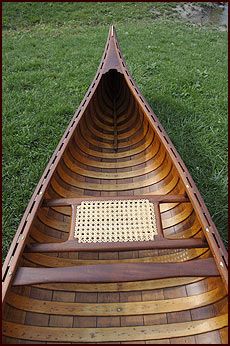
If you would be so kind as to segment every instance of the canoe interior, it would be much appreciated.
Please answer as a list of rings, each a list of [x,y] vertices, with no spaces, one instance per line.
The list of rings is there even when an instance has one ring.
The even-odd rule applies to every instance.
[[[118,283],[59,283],[39,284],[11,287],[7,294],[6,303],[3,311],[4,329],[3,343],[104,343],[219,343],[227,343],[226,315],[227,311],[227,294],[221,277],[197,277],[193,276]],[[186,190],[182,180],[164,145],[128,86],[123,75],[114,68],[103,75],[72,137],[69,142],[45,193],[44,199],[87,197],[111,197],[145,195],[185,194]],[[127,251],[36,253],[23,253],[20,260],[20,266],[45,268],[80,266],[88,264],[121,263],[138,263],[147,262],[156,263],[183,262],[212,257],[211,249],[205,248],[143,250]],[[54,243],[67,241],[71,225],[71,210],[70,206],[52,207],[39,206],[29,233],[28,243]],[[204,238],[203,231],[198,217],[191,203],[160,203],[160,210],[164,236],[171,239]]]

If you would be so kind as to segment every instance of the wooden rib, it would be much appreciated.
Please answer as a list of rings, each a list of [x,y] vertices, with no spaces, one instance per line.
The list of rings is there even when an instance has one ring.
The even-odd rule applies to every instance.
[[[139,114],[136,108],[134,110],[134,114],[128,118],[127,117],[127,121],[122,124],[118,125],[117,130],[119,131],[117,132],[125,131],[130,128],[132,128],[137,121],[142,120],[141,118],[143,118],[143,115],[140,116],[140,112]],[[89,115],[91,111],[91,119],[93,120],[94,124],[98,126],[100,128],[111,133],[112,133],[114,129],[114,124],[108,125],[103,121],[102,121],[100,117],[96,116],[99,114],[95,113],[92,117],[92,109],[90,109],[89,111]]]
[[[113,124],[112,117],[112,113],[113,101],[111,98],[109,107],[106,105],[104,95],[105,97],[105,93],[100,90],[95,95],[94,101],[89,105],[89,107],[90,111],[102,121],[109,125]],[[119,101],[118,97],[116,100],[118,117],[120,118],[120,122],[125,122],[129,120],[130,120],[131,115],[133,112],[137,107],[136,101],[129,91],[127,87],[125,90],[126,98],[124,94],[123,95],[123,103],[122,101],[122,97]],[[106,88],[104,88],[104,91],[106,91]],[[103,98],[103,103],[101,102],[102,100]]]
[[[139,113],[137,107],[135,107],[134,110],[134,112],[127,120],[123,125],[119,125],[118,130],[119,132],[127,130],[127,129],[135,127],[136,124],[138,120],[142,121],[143,119],[143,114]],[[89,111],[88,114],[95,125],[103,131],[104,130],[113,133],[113,125],[106,125],[103,120],[103,123],[96,115],[98,114],[92,114],[93,110],[92,107],[89,107]]]
[[[131,126],[129,126],[125,132],[123,129],[122,133],[118,133],[118,139],[121,140],[126,139],[130,137],[135,134],[136,134],[137,131],[142,128],[144,117],[143,115],[137,115],[135,121],[135,125]],[[92,129],[92,130],[94,134],[99,136],[99,137],[112,140],[114,137],[113,133],[103,133],[103,124],[101,128],[96,124],[95,123],[95,118],[91,116],[90,112],[88,112],[88,118],[87,116],[88,124],[88,128]],[[95,125],[92,128],[91,123]],[[137,114],[137,110],[135,110],[136,116]]]
[[[92,125],[91,121],[87,121],[87,117],[84,117],[80,123],[79,125],[80,127],[81,133],[85,135],[87,140],[91,141],[92,140],[87,137],[94,138],[91,136],[96,136],[98,140],[102,146],[103,147],[111,146],[112,142],[112,136],[108,137],[106,137],[104,133],[97,131],[95,131],[95,127]],[[129,144],[126,143],[134,144],[138,142],[145,137],[150,127],[149,123],[146,118],[143,118],[142,126],[138,127],[135,132],[126,138],[119,138],[119,148],[125,147]],[[102,141],[104,140],[108,141],[105,143]],[[99,142],[95,143],[97,147]],[[75,141],[78,141],[77,137]],[[93,141],[92,144],[94,144],[94,143]]]
[[[100,179],[122,179],[135,177],[144,175],[145,174],[153,172],[156,169],[162,165],[165,159],[165,156],[160,155],[163,151],[162,149],[161,152],[158,152],[153,162],[150,162],[146,167],[139,169],[135,170],[131,170],[127,172],[112,172],[110,173],[106,172],[94,171],[87,169],[81,168],[77,163],[77,162],[72,159],[66,154],[63,158],[64,161],[66,166],[73,172],[74,172],[83,176]]]
[[[47,215],[45,215],[42,211],[42,209],[40,209],[38,214],[38,218],[41,222],[47,226],[48,226],[54,229],[67,233],[69,233],[70,227],[69,228],[69,223],[63,222],[65,221],[58,220],[53,217],[52,218]]]
[[[94,265],[63,268],[41,268],[19,267],[12,284],[16,286],[21,285],[28,285],[42,283],[52,283],[57,282],[61,283],[72,282],[85,283],[98,282],[125,282],[137,280],[143,281],[145,280],[189,276],[219,276],[219,272],[213,259],[208,257],[208,259],[196,260],[180,263],[130,263],[129,266],[123,263],[117,264]]]
[[[112,104],[112,100],[109,100],[110,106],[107,106],[105,100],[106,102],[106,88],[103,88],[103,92],[102,90],[102,86],[99,91],[95,93],[92,104],[94,105],[94,110],[97,115],[99,118],[105,120],[108,125],[113,124],[112,117],[111,118],[112,108],[111,110]],[[121,87],[120,92],[120,98],[118,97],[119,104],[117,105],[118,109],[118,113],[120,120],[120,122],[125,121],[130,118],[130,114],[135,107],[136,109],[136,104],[134,98],[129,92],[128,88],[126,87],[125,86],[123,93]],[[103,106],[102,108],[101,101],[103,97]]]
[[[193,211],[194,210],[192,205],[191,203],[189,204],[186,203],[186,206],[183,207],[183,210],[178,213],[176,213],[168,219],[162,218],[163,228],[168,228],[172,226],[174,226],[179,223],[183,221],[189,217]]]
[[[191,260],[197,258],[208,251],[205,247],[200,249],[189,249],[174,253],[160,255],[156,256],[148,257],[133,258],[113,260],[105,259],[107,260],[84,260],[65,258],[56,257],[52,257],[39,253],[24,253],[23,257],[31,262],[36,264],[40,266],[49,267],[64,267],[80,265],[102,264],[107,263],[107,264],[118,263],[137,263],[141,262],[144,263],[148,262],[152,263],[161,262],[182,262],[187,260]]]
[[[59,183],[59,181],[56,176],[54,176],[51,181],[51,184],[55,192],[56,191],[59,195],[59,196],[71,198],[77,197],[75,196],[82,194],[83,196],[83,190],[81,194],[79,191],[79,189],[74,190],[76,189],[73,187],[72,186],[70,190],[70,187],[66,188],[66,187]],[[171,180],[166,184],[164,182],[164,185],[157,189],[153,195],[156,194],[167,194],[171,192],[175,187],[178,183],[179,179],[179,177],[175,175],[173,175]],[[173,167],[172,169],[171,174],[174,169]]]
[[[89,143],[88,139],[83,139],[83,137],[78,135],[78,143],[77,147],[83,152],[88,155],[93,156],[93,158],[101,158],[101,157],[109,159],[115,159],[128,157],[132,155],[136,155],[143,152],[146,149],[151,145],[155,145],[154,140],[154,136],[153,132],[149,130],[148,136],[147,136],[140,141],[140,143],[133,144],[126,142],[127,144],[125,147],[121,148],[115,153],[114,154],[113,148],[102,148],[99,142],[98,144],[93,146]],[[103,154],[101,150],[101,149],[103,149]],[[93,147],[94,149],[91,148]]]
[[[139,315],[143,315],[174,312],[193,309],[211,304],[223,298],[226,294],[222,287],[218,287],[213,290],[193,296],[153,301],[119,303],[91,304],[83,303],[61,302],[47,301],[29,298],[29,297],[19,295],[11,292],[7,298],[7,302],[9,305],[22,310],[46,314],[66,315],[87,316],[116,316]]]
[[[189,277],[183,278],[177,277],[179,278],[162,279],[156,280],[140,281],[127,282],[117,283],[92,283],[88,284],[76,283],[64,283],[40,284],[32,285],[35,287],[50,290],[64,291],[83,292],[122,292],[151,290],[185,285],[198,282],[204,279],[203,277]]]
[[[120,126],[118,133],[118,139],[121,140],[125,140],[134,135],[142,128],[145,118],[144,114],[141,112],[139,112],[137,108],[133,108],[132,114],[126,121],[121,123]],[[85,119],[87,122],[86,126],[92,133],[97,134],[98,134],[99,137],[109,139],[111,140],[114,136],[113,130],[113,126],[108,126],[104,127],[105,123],[101,121],[100,120],[100,119],[93,114],[91,109],[90,108],[86,114],[86,118]],[[105,135],[109,135],[106,138]]]
[[[89,120],[87,123],[86,119],[80,126],[78,131],[75,135],[73,144],[79,143],[82,139],[84,143],[91,144],[97,148],[102,148],[106,150],[111,150],[113,141],[112,138],[108,138],[105,136],[106,134],[101,133],[101,136],[97,131],[96,134],[92,127],[91,129],[92,124],[89,125]],[[131,147],[139,145],[146,140],[149,136],[154,135],[154,132],[147,121],[143,121],[143,126],[138,129],[131,135],[126,138],[119,139],[119,147],[118,145],[119,150],[124,151],[126,147]],[[114,135],[113,138],[114,140]]]
[[[84,144],[88,143],[84,140],[84,142],[82,137],[80,141],[78,141],[78,146],[82,151],[88,155],[95,157],[113,159],[123,158],[138,154],[142,152],[146,149],[153,143],[154,139],[154,133],[152,132],[150,136],[146,139],[145,143],[133,149],[126,150],[121,152],[113,153],[109,153],[101,152],[96,150],[90,149]]]
[[[99,328],[70,328],[44,327],[25,325],[8,322],[3,322],[3,334],[10,337],[11,336],[22,339],[31,340],[69,342],[96,342],[123,341],[154,340],[161,339],[184,336],[193,335],[219,329],[227,326],[228,320],[227,314],[211,318],[202,320],[168,324],[158,325],[154,328],[150,326],[121,327]]]
[[[171,233],[178,234],[184,231],[188,230],[192,228],[197,228],[197,230],[202,227],[198,219],[194,210],[193,211],[187,218],[186,218],[179,223],[176,224],[169,227],[170,228],[165,228],[166,233],[170,234],[171,237]]]
[[[40,243],[53,243],[58,242],[63,243],[63,239],[56,238],[48,235],[44,233],[34,226],[33,227],[31,231],[31,234],[30,234],[33,239]]]
[[[94,136],[95,138],[95,133],[93,132],[93,128],[89,127],[92,126],[88,124],[88,128],[86,128],[86,124],[85,123],[83,128],[83,123],[79,124],[81,133],[85,139],[86,140],[91,144],[92,144],[101,148],[111,149],[113,146],[112,140],[107,138],[103,138],[98,135],[97,135],[95,140]],[[131,136],[129,137],[127,141],[119,141],[118,144],[118,149],[124,148],[129,146],[132,145],[136,145],[137,143],[143,141],[149,131],[149,125],[146,121],[140,129]],[[109,142],[104,142],[105,139]]]
[[[119,184],[113,183],[100,183],[92,183],[79,181],[76,177],[73,177],[74,173],[71,174],[71,175],[66,172],[67,168],[64,170],[61,164],[57,169],[57,171],[62,180],[68,184],[74,187],[91,190],[100,191],[122,191],[136,189],[141,188],[157,183],[167,177],[170,172],[172,168],[172,163],[168,160],[164,163],[164,167],[158,167],[154,176],[148,179],[131,183],[126,183],[124,182]]]
[[[111,140],[113,140],[114,136],[113,134],[107,133],[103,133],[102,131],[98,130],[96,126],[92,126],[93,122],[93,120],[90,116],[90,118],[85,120],[87,120],[87,128],[95,135],[102,139]],[[120,141],[128,139],[136,135],[136,133],[142,129],[143,124],[142,120],[138,121],[135,127],[131,128],[125,132],[123,133],[118,133],[118,140]],[[77,143],[78,142],[77,138],[75,138],[75,142]]]
[[[124,94],[123,95],[123,100],[122,98],[119,100],[119,97],[118,100],[120,102],[120,106],[118,103],[117,107],[119,122],[120,123],[126,122],[137,106],[133,96],[130,94],[127,88],[124,89],[126,89]],[[112,111],[112,100],[109,108],[104,107],[100,106],[101,100],[97,92],[95,96],[95,102],[91,104],[93,104],[95,113],[99,119],[104,121],[109,125],[113,124],[112,115],[111,117]],[[106,106],[104,102],[102,106]],[[122,92],[121,91],[121,95],[122,97]],[[103,97],[106,94],[104,93]]]
[[[175,233],[169,233],[167,229],[164,229],[165,237],[167,237],[169,239],[176,239],[180,238],[187,239],[192,237],[196,234],[201,230],[201,226],[198,220],[194,223],[192,227],[187,228],[183,229],[179,232]]]
[[[82,121],[82,124],[85,124],[84,128],[88,129],[92,133],[98,135],[98,137],[103,138],[105,133],[110,136],[106,140],[112,140],[113,132],[113,128],[114,124],[109,125],[106,119],[101,120],[97,113],[96,115],[92,109],[93,105],[85,114],[85,116]],[[143,125],[146,120],[143,114],[134,108],[129,111],[132,115],[123,120],[119,122],[119,130],[118,132],[120,141],[128,138],[126,132],[128,132],[130,136],[135,136],[134,126],[136,130],[141,130]]]
[[[120,106],[118,103],[118,111],[120,122],[130,118],[130,114],[133,112],[131,111],[137,107],[136,101],[125,84],[123,84],[123,89],[124,89],[123,93],[121,88],[120,95],[120,99],[118,96],[117,99],[120,103]],[[105,101],[106,91],[107,91],[105,87],[104,87],[102,92],[103,83],[102,85],[101,83],[101,88],[95,94],[95,99],[93,104],[95,104],[95,108],[94,108],[98,116],[102,119],[106,118],[106,120],[109,124],[113,123],[111,115],[112,110],[111,108],[112,104],[112,100],[110,100],[110,107],[107,107],[105,102],[104,103],[103,101],[103,106],[102,108],[101,103],[102,97],[104,101]]]
[[[91,157],[87,157],[85,153],[76,150],[76,147],[71,146],[70,144],[69,149],[73,158],[82,163],[88,166],[90,166],[98,168],[109,168],[115,169],[126,168],[131,167],[135,169],[135,166],[145,163],[147,163],[149,160],[154,159],[155,156],[158,152],[160,147],[160,143],[161,142],[157,141],[151,151],[149,150],[143,155],[144,154],[139,154],[134,158],[130,161],[130,159],[124,160],[126,161],[112,162],[103,162],[96,160],[95,160]]]

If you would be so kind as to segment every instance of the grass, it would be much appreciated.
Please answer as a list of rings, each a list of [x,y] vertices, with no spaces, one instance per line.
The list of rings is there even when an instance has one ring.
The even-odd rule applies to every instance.
[[[4,3],[3,12],[3,177],[3,257],[6,254],[27,204],[48,161],[94,76],[103,51],[108,31],[108,25],[112,23],[116,25],[119,41],[131,73],[163,125],[183,159],[198,187],[225,243],[227,242],[227,47],[227,32],[218,31],[215,27],[199,27],[185,23],[169,16],[175,3]],[[157,17],[154,8],[161,13]]]

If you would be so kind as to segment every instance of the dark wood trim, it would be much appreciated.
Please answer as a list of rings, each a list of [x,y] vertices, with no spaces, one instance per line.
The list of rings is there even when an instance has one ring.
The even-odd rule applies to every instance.
[[[155,202],[157,203],[154,203],[154,208],[156,220],[157,229],[158,233],[158,239],[162,238],[163,239],[164,237],[162,221],[161,217],[160,208],[159,202]]]
[[[44,283],[93,283],[116,282],[120,282],[139,281],[155,279],[178,277],[187,277],[192,276],[203,277],[220,276],[219,272],[213,259],[209,258],[207,259],[197,260],[180,263],[130,263],[129,265],[121,263],[122,264],[111,264],[93,265],[72,267],[58,268],[39,268],[23,267],[19,268],[14,280],[13,285],[28,285]]]
[[[152,241],[144,241],[122,242],[100,243],[78,243],[76,239],[69,240],[65,242],[59,243],[31,244],[26,246],[25,252],[29,253],[34,252],[76,252],[80,252],[95,251],[93,252],[102,251],[123,251],[155,249],[173,249],[196,248],[205,248],[208,246],[206,242],[201,239],[172,239],[174,240],[158,238],[158,240]]]
[[[186,202],[190,202],[189,198],[184,195],[138,195],[134,196],[130,196],[108,197],[91,197],[77,198],[73,198],[67,199],[69,198],[53,199],[47,199],[43,201],[43,206],[46,207],[55,207],[62,206],[77,205],[84,201],[94,201],[92,200],[98,201],[103,200],[107,201],[112,200],[124,200],[131,199],[129,200],[143,199],[147,199],[151,202],[166,203]]]
[[[76,205],[71,205],[71,223],[69,236],[69,240],[72,239],[74,239],[75,226],[76,220]]]

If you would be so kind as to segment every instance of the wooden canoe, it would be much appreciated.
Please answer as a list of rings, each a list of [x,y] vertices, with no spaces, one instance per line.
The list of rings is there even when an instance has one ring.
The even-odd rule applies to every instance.
[[[227,253],[217,230],[194,182],[174,146],[129,73],[117,40],[113,25],[110,29],[104,53],[96,75],[86,94],[63,136],[35,190],[19,226],[3,266],[3,343],[186,343],[227,343]],[[74,237],[76,225],[76,209],[87,201],[85,212],[97,201],[98,206],[130,201],[131,206],[143,200],[154,208],[157,235],[151,240],[133,239],[124,241],[117,239],[120,219],[112,233],[116,236],[108,241],[93,241],[83,242]],[[91,222],[90,231],[95,226]],[[98,229],[102,233],[108,230]]]

